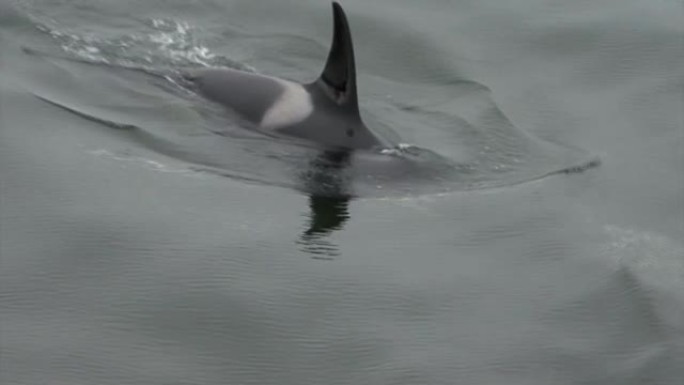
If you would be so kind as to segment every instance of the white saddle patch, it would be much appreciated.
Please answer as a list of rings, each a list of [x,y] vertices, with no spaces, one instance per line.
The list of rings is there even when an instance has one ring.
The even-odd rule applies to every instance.
[[[310,95],[304,87],[299,84],[285,80],[273,78],[284,88],[283,92],[275,102],[266,112],[263,116],[260,123],[260,127],[266,129],[275,129],[298,123],[306,119],[313,112],[313,106]]]

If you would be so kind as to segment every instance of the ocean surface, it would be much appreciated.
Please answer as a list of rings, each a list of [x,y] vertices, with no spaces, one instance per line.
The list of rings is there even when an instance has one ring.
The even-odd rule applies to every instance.
[[[332,34],[332,11],[328,0],[0,0],[0,381],[1,385],[321,384],[679,385],[684,375],[684,5],[679,0],[343,1],[355,42],[360,106],[367,125],[393,142],[387,149],[341,157],[314,146],[256,133],[228,111],[204,99],[180,81],[183,70],[223,66],[309,83],[322,71]]]

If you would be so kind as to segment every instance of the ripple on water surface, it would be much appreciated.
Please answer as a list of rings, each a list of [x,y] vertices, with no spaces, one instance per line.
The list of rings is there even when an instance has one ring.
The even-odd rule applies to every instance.
[[[439,138],[437,143],[421,142],[421,146],[397,142],[395,147],[375,152],[360,152],[336,160],[331,152],[283,138],[272,138],[247,130],[241,121],[185,88],[177,75],[181,69],[201,66],[226,67],[255,71],[250,66],[214,52],[205,42],[203,31],[187,22],[170,19],[143,19],[135,32],[111,36],[70,32],[47,21],[36,22],[36,28],[58,47],[46,51],[25,47],[25,53],[42,58],[47,65],[57,65],[79,75],[57,90],[53,85],[33,81],[32,91],[43,100],[97,123],[103,127],[119,129],[119,137],[139,146],[189,163],[189,167],[247,181],[286,187],[328,196],[398,196],[428,194],[507,186],[562,173],[579,172],[598,165],[600,161],[582,150],[542,140],[512,124],[494,102],[488,88],[472,80],[460,80],[434,86],[440,93],[446,87],[459,96],[437,105],[428,103],[412,105],[390,99],[381,101],[379,112],[364,109],[363,114],[375,129],[396,139],[406,133],[413,137]],[[106,100],[96,100],[86,89],[96,82],[107,91]]]

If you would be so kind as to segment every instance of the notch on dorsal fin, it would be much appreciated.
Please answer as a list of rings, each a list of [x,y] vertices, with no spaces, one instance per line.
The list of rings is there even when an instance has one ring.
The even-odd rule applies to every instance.
[[[342,8],[337,2],[333,2],[334,29],[332,43],[325,67],[320,77],[317,81],[324,87],[329,95],[338,105],[354,112],[358,114],[358,105],[356,85],[356,78],[355,63],[352,40],[350,31],[346,16]]]

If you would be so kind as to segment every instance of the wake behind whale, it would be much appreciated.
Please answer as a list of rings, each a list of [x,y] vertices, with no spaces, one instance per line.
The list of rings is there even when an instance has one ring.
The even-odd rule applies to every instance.
[[[63,46],[72,60],[64,65],[65,59],[30,50],[24,52],[42,58],[47,65],[77,67],[80,75],[61,87],[31,80],[33,92],[44,100],[105,127],[128,127],[117,131],[117,137],[137,147],[187,162],[189,168],[247,181],[291,188],[314,194],[336,196],[408,196],[507,186],[566,172],[578,172],[597,165],[598,161],[583,151],[539,139],[511,124],[493,101],[487,88],[473,81],[453,82],[452,87],[463,88],[462,106],[456,115],[433,112],[426,108],[387,104],[382,115],[359,106],[356,91],[355,67],[348,25],[340,6],[334,5],[335,24],[333,42],[323,74],[316,82],[303,85],[290,81],[237,70],[226,65],[230,60],[218,60],[208,69],[204,59],[192,68],[170,70],[178,56],[177,51],[165,61],[137,66],[135,57],[126,57],[110,47],[126,39],[80,39],[75,35]],[[389,140],[395,130],[402,132],[438,130],[447,134],[451,150],[436,152],[425,146],[402,144],[400,139]],[[116,92],[108,94],[108,102],[93,106],[92,100],[70,94],[88,95],[85,91],[93,81]],[[332,159],[329,151],[346,151],[343,167],[319,167]],[[177,109],[170,117],[155,111]],[[51,37],[63,41],[65,34],[51,33]],[[330,175],[320,179],[320,169]],[[218,104],[205,101],[207,96]],[[364,120],[374,123],[367,127]]]

